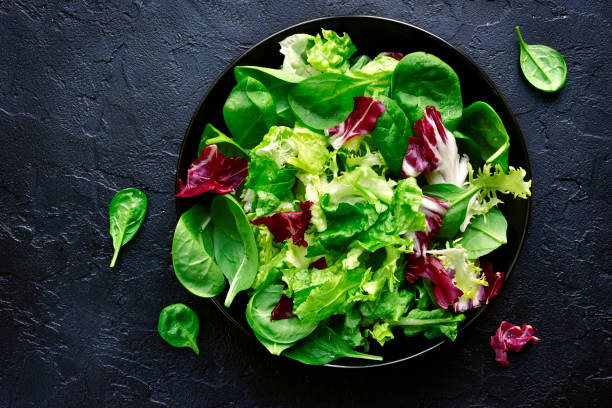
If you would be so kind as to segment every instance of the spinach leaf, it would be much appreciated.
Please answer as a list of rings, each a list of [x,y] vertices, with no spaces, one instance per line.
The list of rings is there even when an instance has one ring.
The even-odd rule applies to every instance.
[[[248,152],[244,149],[234,140],[223,133],[212,125],[211,124],[207,124],[203,132],[198,149],[198,157],[205,147],[212,144],[216,144],[224,157],[237,157],[248,158]]]
[[[520,61],[521,69],[526,79],[536,88],[546,92],[554,92],[560,89],[565,83],[567,75],[567,67],[563,56],[557,51],[545,45],[529,45],[524,42],[518,26],[517,25],[516,30],[518,36],[520,48]]]
[[[383,157],[388,168],[395,173],[396,176],[400,174],[403,160],[407,150],[409,142],[409,138],[412,133],[411,127],[405,114],[395,101],[382,95],[377,98],[382,102],[386,109],[378,119],[374,130],[371,134],[375,144]]]
[[[293,126],[295,122],[295,118],[289,106],[288,95],[293,86],[305,79],[304,77],[282,70],[253,66],[236,66],[234,72],[237,83],[248,77],[254,78],[259,81],[267,88],[274,99],[278,121],[278,125]]]
[[[412,125],[424,116],[424,110],[426,106],[433,105],[441,114],[445,127],[452,131],[459,123],[462,113],[462,104],[461,91],[458,77],[452,68],[437,57],[423,52],[416,52],[407,55],[401,60],[394,71],[391,84],[391,95],[405,112]]]
[[[358,79],[335,73],[327,73],[308,78],[295,86],[289,93],[289,103],[296,117],[309,126],[315,129],[325,129],[333,127],[346,119],[352,111],[354,104],[353,97],[361,95],[366,86],[371,82],[367,79]]]
[[[223,107],[223,115],[227,126],[233,137],[239,144],[245,148],[251,148],[257,145],[271,126],[275,125],[276,121],[276,110],[273,97],[265,86],[257,80],[250,77],[247,77],[234,87],[225,103]]]
[[[109,209],[110,228],[109,228],[114,248],[114,254],[110,266],[114,267],[121,247],[131,240],[139,230],[144,220],[147,209],[147,199],[144,193],[137,189],[133,188],[127,188],[116,193],[111,202]]]
[[[457,129],[462,132],[467,138],[471,139],[477,147],[480,154],[476,157],[472,157],[468,152],[470,159],[475,160],[481,159],[483,162],[492,163],[499,163],[505,172],[508,170],[508,152],[510,144],[508,135],[501,119],[492,107],[484,102],[478,101],[463,110],[463,114]],[[461,139],[457,139],[459,145]]]
[[[271,354],[279,356],[285,350],[293,346],[296,343],[291,343],[285,344],[273,342],[255,333],[255,336],[258,340]]]
[[[247,321],[257,336],[272,343],[291,344],[307,336],[316,329],[318,322],[305,322],[296,317],[278,320],[271,320],[271,313],[278,303],[284,289],[283,284],[274,284],[257,291],[251,298],[246,309],[246,317]]]
[[[258,267],[258,251],[251,227],[239,203],[231,195],[216,195],[212,201],[211,208],[211,214],[213,226],[213,239],[215,258],[219,267],[230,283],[224,304],[229,307],[236,294],[251,287],[255,279]]]
[[[369,355],[352,350],[344,340],[330,328],[326,324],[321,324],[309,337],[299,342],[294,346],[282,353],[285,356],[306,364],[315,365],[322,365],[343,357],[356,358],[371,360],[382,361],[382,356]]]
[[[459,242],[467,251],[469,259],[475,259],[491,252],[507,242],[507,238],[506,233],[508,224],[505,218],[499,209],[493,208],[487,214],[481,215],[472,220],[462,235]]]
[[[460,154],[467,154],[473,167],[478,167],[483,161],[481,153],[480,147],[474,140],[457,129],[456,129],[451,133],[454,135],[458,148]]]
[[[442,227],[439,232],[438,237],[445,240],[452,240],[456,235],[467,214],[468,205],[473,196],[478,193],[480,187],[471,186],[466,189],[458,187],[452,184],[436,184],[423,186],[423,194],[446,201],[450,206],[444,217]]]
[[[200,325],[198,317],[192,309],[181,303],[166,306],[160,313],[158,324],[158,332],[163,339],[172,346],[177,347],[189,347],[199,356],[199,349],[197,343],[197,337]]]
[[[457,335],[458,328],[458,324],[465,319],[465,315],[461,314],[453,315],[445,309],[425,310],[413,309],[404,317],[396,321],[389,322],[392,327],[400,326],[406,336],[413,336],[422,333],[429,339],[435,338],[444,335],[454,341]]]
[[[213,252],[212,228],[209,210],[201,204],[197,204],[181,215],[174,234],[172,249],[172,258],[174,270],[179,281],[189,292],[202,297],[212,297],[217,295],[225,288],[225,278],[212,257]]]

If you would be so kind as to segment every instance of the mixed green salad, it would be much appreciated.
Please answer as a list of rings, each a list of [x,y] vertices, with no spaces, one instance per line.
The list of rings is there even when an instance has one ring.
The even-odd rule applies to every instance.
[[[506,196],[525,198],[531,194],[525,170],[508,166],[509,137],[500,118],[491,106],[481,101],[463,107],[459,77],[448,64],[431,54],[383,52],[373,58],[358,53],[348,34],[324,30],[319,35],[295,34],[279,42],[284,61],[280,68],[237,66],[234,71],[237,83],[223,106],[223,115],[230,137],[208,123],[185,181],[179,180],[178,198],[214,193],[210,206],[197,203],[181,215],[172,241],[173,265],[178,280],[192,293],[206,298],[223,294],[225,306],[229,307],[240,292],[248,298],[245,316],[256,337],[269,352],[310,364],[324,364],[343,357],[379,360],[383,357],[368,354],[373,341],[382,345],[398,336],[446,337],[454,341],[465,311],[486,304],[498,291],[504,278],[483,257],[507,242],[507,220],[498,208]]]

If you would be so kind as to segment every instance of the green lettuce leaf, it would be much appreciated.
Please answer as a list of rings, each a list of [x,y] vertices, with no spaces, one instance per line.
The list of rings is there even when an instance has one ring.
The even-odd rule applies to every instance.
[[[355,69],[351,68],[346,74],[357,78],[369,79],[372,83],[366,87],[364,96],[375,97],[388,94],[388,90],[390,86],[393,72],[399,62],[399,61],[394,58],[386,56],[377,56],[362,67]]]
[[[392,327],[400,326],[406,336],[414,336],[422,332],[429,339],[435,338],[444,335],[454,341],[457,335],[458,328],[458,324],[466,318],[463,314],[452,315],[449,311],[442,309],[430,310],[432,311],[425,310],[413,309],[404,317],[396,321],[389,322]]]
[[[288,72],[302,76],[307,77],[320,74],[315,68],[308,64],[306,52],[310,48],[314,46],[315,36],[300,33],[287,37],[279,43],[281,47],[280,51],[284,56],[282,70]]]
[[[411,304],[415,299],[415,293],[407,290],[386,292],[378,299],[371,301],[364,301],[359,304],[359,309],[364,318],[371,319],[380,319],[399,320],[402,315],[406,313],[409,304]]]
[[[339,332],[340,336],[352,347],[366,346],[366,342],[359,324],[363,318],[356,305],[355,305],[346,312],[344,316],[344,320]]]
[[[293,130],[292,140],[295,147],[296,155],[287,159],[287,162],[307,173],[318,174],[324,172],[326,163],[330,154],[327,148],[327,137],[321,133],[315,132],[305,127],[300,126],[296,124]]]
[[[289,158],[296,156],[297,152],[297,147],[292,137],[293,133],[293,129],[283,126],[272,126],[264,136],[260,143],[251,150],[250,153],[252,160],[255,160],[259,157],[266,157],[274,161],[278,167],[284,167]]]
[[[373,327],[372,330],[368,330],[368,334],[374,339],[382,346],[384,346],[385,342],[393,339],[394,336],[391,330],[391,327],[388,322],[376,322]]]
[[[349,68],[349,59],[356,51],[356,49],[347,33],[343,33],[343,36],[338,36],[338,34],[331,30],[322,29],[322,36],[318,34],[314,39],[314,45],[306,50],[307,60],[309,64],[317,70],[324,73],[345,73]]]
[[[248,176],[245,182],[244,188],[245,188],[242,198],[244,202],[244,208],[247,213],[255,211],[258,216],[265,215],[275,210],[280,202],[289,202],[294,200],[292,189],[295,183],[296,168],[280,168],[274,160],[266,156],[252,155],[255,157],[248,163]]]
[[[326,191],[330,197],[330,204],[336,204],[345,202],[353,204],[364,200],[369,203],[374,205],[379,212],[383,212],[392,201],[394,192],[393,191],[396,182],[392,180],[388,180],[374,171],[371,167],[363,166],[359,166],[352,170],[346,172],[340,176],[335,178],[327,184]]]

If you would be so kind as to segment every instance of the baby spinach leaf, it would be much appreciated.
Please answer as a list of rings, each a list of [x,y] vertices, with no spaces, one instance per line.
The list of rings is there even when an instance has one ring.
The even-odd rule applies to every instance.
[[[526,79],[536,88],[546,92],[554,92],[560,89],[565,83],[567,75],[567,67],[563,56],[557,51],[545,45],[529,45],[524,42],[518,26],[517,25],[516,30],[518,36],[520,48],[520,61],[521,69]]]
[[[309,337],[299,342],[294,346],[287,350],[283,351],[282,355],[288,357],[306,364],[315,365],[322,365],[343,357],[356,358],[371,360],[382,361],[382,356],[369,355],[352,350],[344,340],[330,328],[326,324],[321,324]]]
[[[269,91],[274,99],[278,121],[278,125],[293,126],[295,122],[295,118],[289,106],[288,99],[289,92],[295,84],[300,82],[305,79],[304,77],[282,70],[253,66],[236,66],[234,72],[237,83],[248,77],[253,78],[261,82]]]
[[[478,167],[483,161],[480,149],[480,147],[474,140],[457,129],[455,129],[452,133],[455,138],[458,148],[460,154],[467,154],[473,167]]]
[[[499,209],[493,208],[487,214],[478,216],[472,220],[462,235],[459,242],[467,251],[469,259],[476,259],[491,252],[507,242],[507,238],[506,233],[508,224],[505,218]]]
[[[309,126],[315,129],[325,129],[333,127],[346,119],[353,109],[354,102],[353,97],[360,96],[370,80],[354,78],[335,73],[328,73],[308,78],[295,86],[289,93],[289,103],[296,117]]]
[[[270,343],[291,344],[307,336],[316,329],[318,322],[305,322],[296,317],[278,320],[271,320],[271,313],[278,303],[284,289],[283,284],[274,284],[257,291],[251,298],[246,309],[246,317],[247,321],[257,336]]]
[[[412,125],[424,116],[425,106],[433,105],[441,114],[443,122],[446,128],[452,131],[459,123],[462,113],[462,104],[461,91],[458,77],[452,68],[436,56],[422,52],[416,52],[407,55],[401,60],[394,71],[391,84],[391,95],[405,112]]]
[[[251,148],[255,146],[259,143],[270,127],[276,124],[276,110],[273,97],[265,86],[259,81],[250,77],[246,77],[234,87],[224,105],[223,110],[223,115],[227,126],[233,137],[239,144],[245,148]]]
[[[377,98],[382,102],[386,109],[378,118],[375,129],[371,134],[375,143],[383,157],[388,168],[399,176],[401,169],[403,160],[407,150],[410,136],[412,134],[411,127],[404,112],[394,100],[382,95]]]
[[[178,280],[186,289],[197,296],[206,297],[212,297],[217,295],[225,288],[225,278],[212,257],[214,253],[213,247],[211,218],[208,209],[200,204],[197,204],[181,215],[174,234],[172,249],[172,258],[174,270]]]
[[[471,186],[466,189],[458,187],[452,184],[436,184],[423,186],[423,194],[429,196],[445,201],[449,204],[449,208],[444,217],[442,227],[439,232],[438,237],[445,240],[452,240],[456,235],[467,214],[468,205],[473,196],[480,190],[478,187]]]
[[[172,346],[177,347],[189,347],[199,356],[199,349],[197,343],[197,337],[200,325],[198,317],[192,309],[182,303],[178,303],[167,306],[160,313],[158,324],[158,332],[163,339]]]
[[[231,195],[219,195],[214,197],[211,204],[211,214],[213,226],[213,239],[215,258],[219,267],[230,283],[224,304],[228,308],[238,292],[250,288],[255,279],[258,267],[258,251],[251,227],[239,203]]]
[[[248,152],[244,149],[234,140],[223,133],[212,125],[211,124],[207,124],[203,132],[198,149],[198,154],[199,156],[204,148],[209,145],[216,144],[224,157],[237,157],[248,158]]]
[[[258,340],[271,354],[279,356],[285,350],[293,346],[296,343],[291,343],[285,344],[273,342],[255,333],[255,336]]]
[[[121,247],[131,240],[136,234],[140,228],[144,220],[147,209],[147,199],[144,193],[137,189],[133,188],[127,188],[116,193],[111,202],[109,209],[110,228],[109,228],[113,243],[114,249],[114,254],[110,266],[114,267]]]
[[[508,135],[501,119],[492,107],[484,102],[478,101],[463,110],[463,114],[457,129],[462,132],[465,137],[471,139],[478,148],[479,153],[478,157],[473,157],[468,153],[471,159],[481,160],[488,163],[499,163],[506,172],[508,169],[508,152],[510,144]]]
[[[422,333],[429,339],[435,338],[444,335],[454,341],[457,335],[458,328],[458,324],[465,319],[465,315],[461,314],[453,315],[446,310],[442,309],[430,310],[432,311],[425,310],[413,309],[404,317],[397,321],[389,322],[392,327],[401,326],[406,336],[413,336]]]

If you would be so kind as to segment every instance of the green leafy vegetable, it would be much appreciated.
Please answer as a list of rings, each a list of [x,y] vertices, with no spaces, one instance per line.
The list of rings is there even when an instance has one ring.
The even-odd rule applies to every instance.
[[[465,189],[456,186],[452,184],[436,184],[423,186],[423,194],[445,201],[449,204],[449,209],[444,216],[443,223],[438,235],[441,239],[448,240],[453,239],[456,235],[465,219],[470,201],[479,191],[479,187],[471,186]]]
[[[491,252],[507,242],[506,232],[508,224],[504,216],[497,208],[493,208],[485,215],[481,215],[472,220],[462,235],[459,242],[467,251],[469,259],[476,259]]]
[[[516,30],[519,41],[520,49],[520,61],[521,69],[527,80],[536,88],[546,92],[554,92],[559,90],[565,83],[567,75],[567,67],[563,56],[557,51],[545,45],[529,45],[524,42],[518,26],[517,25]]]
[[[306,172],[314,174],[321,174],[325,169],[325,165],[328,159],[329,155],[327,148],[327,138],[321,133],[315,132],[305,127],[296,125],[293,131],[293,140],[296,147],[297,157],[290,157],[287,161],[294,166]]]
[[[308,78],[293,87],[289,94],[289,103],[296,117],[305,124],[315,129],[329,129],[345,120],[352,111],[354,104],[353,97],[360,96],[370,81],[362,79],[358,79],[334,73],[327,73]]]
[[[280,52],[284,55],[284,59],[282,67],[283,71],[306,77],[320,74],[321,73],[307,63],[307,58],[306,51],[310,48],[314,46],[314,36],[300,33],[288,37],[279,43],[281,47]]]
[[[116,193],[112,200],[109,208],[110,232],[114,248],[114,254],[110,266],[114,267],[121,247],[131,240],[139,230],[144,220],[147,209],[147,199],[144,193],[137,189],[133,188],[127,188]]]
[[[231,195],[218,195],[212,200],[211,209],[211,214],[213,225],[213,239],[215,258],[219,267],[230,283],[224,304],[228,308],[238,292],[250,288],[255,279],[258,267],[258,256],[257,247],[250,224],[238,202]]]
[[[429,339],[435,338],[444,335],[454,341],[457,335],[458,328],[458,324],[465,319],[465,315],[461,314],[453,315],[445,309],[425,310],[413,309],[404,317],[396,321],[389,322],[392,327],[400,326],[406,336],[413,336],[422,333]]]
[[[370,360],[382,361],[382,357],[362,353],[352,350],[346,342],[337,334],[325,324],[321,324],[318,329],[308,337],[282,353],[285,356],[306,364],[315,365],[322,365],[343,357],[358,358]]]
[[[364,92],[364,96],[371,96],[376,97],[387,94],[390,86],[393,73],[399,61],[394,58],[386,56],[377,56],[376,58],[362,67],[353,69],[352,66],[350,71],[346,72],[346,75],[358,78],[366,79],[370,81]]]
[[[473,142],[467,150],[476,148],[479,153],[478,157],[472,157],[468,150],[468,154],[472,160],[480,160],[487,163],[499,163],[504,171],[508,171],[508,160],[509,138],[502,121],[493,108],[485,102],[478,101],[463,110],[463,115],[457,129]],[[458,138],[458,145],[462,145],[462,138]]]
[[[437,57],[423,52],[416,52],[407,55],[401,60],[394,71],[391,86],[391,95],[405,112],[411,124],[422,118],[426,106],[432,105],[440,112],[445,126],[452,131],[458,124],[462,115],[462,101],[459,80],[452,68]]]
[[[208,209],[200,204],[197,204],[181,215],[175,231],[172,246],[172,258],[174,270],[178,280],[189,292],[202,297],[212,297],[217,295],[225,288],[225,278],[211,255],[214,254],[210,213]]]
[[[281,201],[291,201],[293,197],[292,189],[295,183],[296,168],[292,167],[279,168],[274,160],[264,156],[259,156],[249,162],[248,169],[248,175],[244,185],[245,191],[243,197],[245,204],[245,210],[248,212],[255,210],[260,210],[256,213],[259,216],[268,214],[276,209]]]
[[[271,320],[271,313],[278,303],[283,291],[283,285],[279,284],[274,284],[257,291],[251,298],[246,309],[246,318],[248,323],[256,334],[268,342],[284,344],[291,344],[307,336],[315,330],[319,321],[304,321],[296,317],[278,320]]]
[[[198,149],[198,154],[201,154],[202,150],[208,145],[216,144],[224,157],[239,157],[248,158],[248,152],[232,139],[227,136],[210,124],[207,124],[203,132]]]
[[[158,332],[163,339],[173,347],[189,347],[199,356],[199,349],[197,343],[197,337],[199,330],[199,319],[193,310],[184,304],[178,303],[167,306],[160,313],[158,324]]]
[[[409,142],[409,138],[412,133],[410,124],[406,116],[397,103],[392,99],[381,95],[377,98],[382,102],[386,109],[377,120],[375,129],[372,133],[372,138],[383,157],[388,168],[397,175],[400,175],[403,160],[407,150]]]
[[[343,73],[348,70],[349,66],[348,59],[355,53],[356,49],[351,40],[348,34],[344,33],[342,37],[333,31],[322,29],[322,36],[318,34],[314,39],[314,45],[306,50],[307,60],[309,64],[317,70],[324,73]]]
[[[223,115],[227,126],[233,137],[239,144],[245,148],[251,148],[258,144],[270,127],[276,124],[276,110],[274,100],[267,88],[259,81],[251,77],[247,77],[236,85],[230,94],[223,107]]]
[[[252,66],[237,66],[234,70],[235,76],[238,83],[248,76],[261,82],[268,90],[274,99],[278,121],[278,124],[292,126],[295,121],[295,118],[289,106],[288,99],[289,92],[295,84],[301,82],[305,77],[281,70]]]

